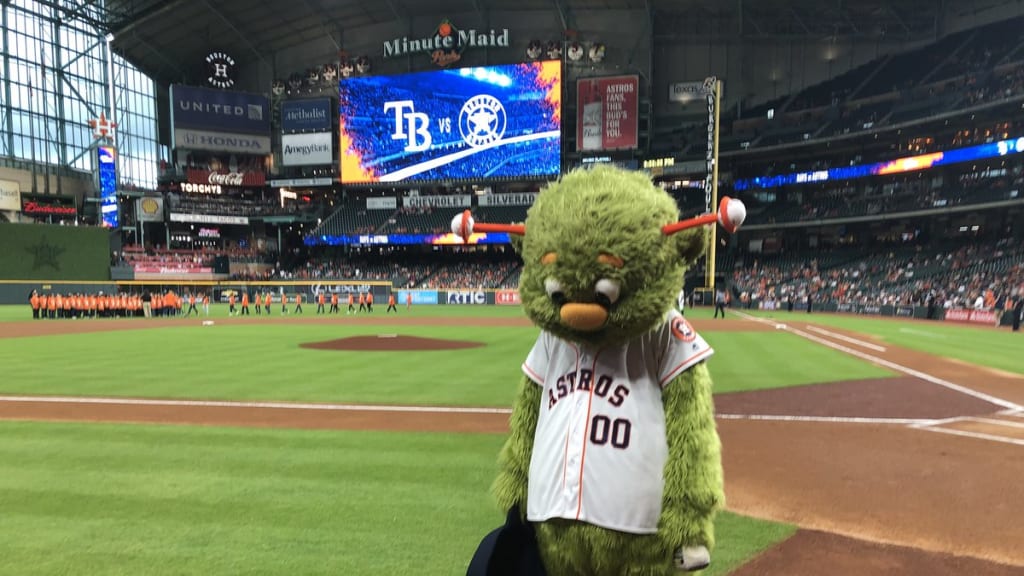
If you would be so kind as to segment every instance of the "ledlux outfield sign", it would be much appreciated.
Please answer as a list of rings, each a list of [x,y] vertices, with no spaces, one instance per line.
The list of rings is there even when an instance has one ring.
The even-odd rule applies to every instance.
[[[444,67],[460,60],[462,52],[468,47],[509,47],[509,32],[507,28],[498,30],[480,31],[475,29],[459,30],[449,20],[444,19],[431,36],[415,38],[405,36],[383,42],[383,58],[391,58],[420,53],[429,53],[433,62],[439,66]]]

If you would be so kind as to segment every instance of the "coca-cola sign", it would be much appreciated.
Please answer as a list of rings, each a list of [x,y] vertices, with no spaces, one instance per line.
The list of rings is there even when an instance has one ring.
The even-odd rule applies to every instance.
[[[232,187],[260,187],[264,186],[266,182],[264,173],[251,171],[210,171],[206,170],[188,169],[188,182],[194,184],[205,184]]]

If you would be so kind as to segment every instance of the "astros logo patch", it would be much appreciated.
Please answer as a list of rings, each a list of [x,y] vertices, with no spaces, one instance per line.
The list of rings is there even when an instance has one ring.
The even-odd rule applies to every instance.
[[[696,337],[696,333],[695,331],[685,318],[675,318],[671,324],[671,330],[674,337],[684,342],[692,342]]]

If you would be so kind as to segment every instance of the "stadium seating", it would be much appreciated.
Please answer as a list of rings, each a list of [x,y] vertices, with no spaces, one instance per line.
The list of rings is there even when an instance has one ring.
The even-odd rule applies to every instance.
[[[326,235],[365,234],[376,233],[393,217],[395,210],[370,210],[365,208],[365,201],[360,199],[344,202],[312,232],[313,236]]]

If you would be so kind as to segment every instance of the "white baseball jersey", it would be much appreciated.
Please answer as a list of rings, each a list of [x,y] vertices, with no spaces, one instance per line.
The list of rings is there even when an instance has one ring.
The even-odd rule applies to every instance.
[[[526,375],[544,389],[529,470],[527,520],[538,522],[554,518],[578,520],[609,529],[638,534],[656,533],[661,511],[664,468],[668,453],[661,388],[685,370],[710,357],[714,351],[677,311],[671,311],[661,326],[627,343],[613,347],[597,349],[563,340],[543,331],[522,367]]]

